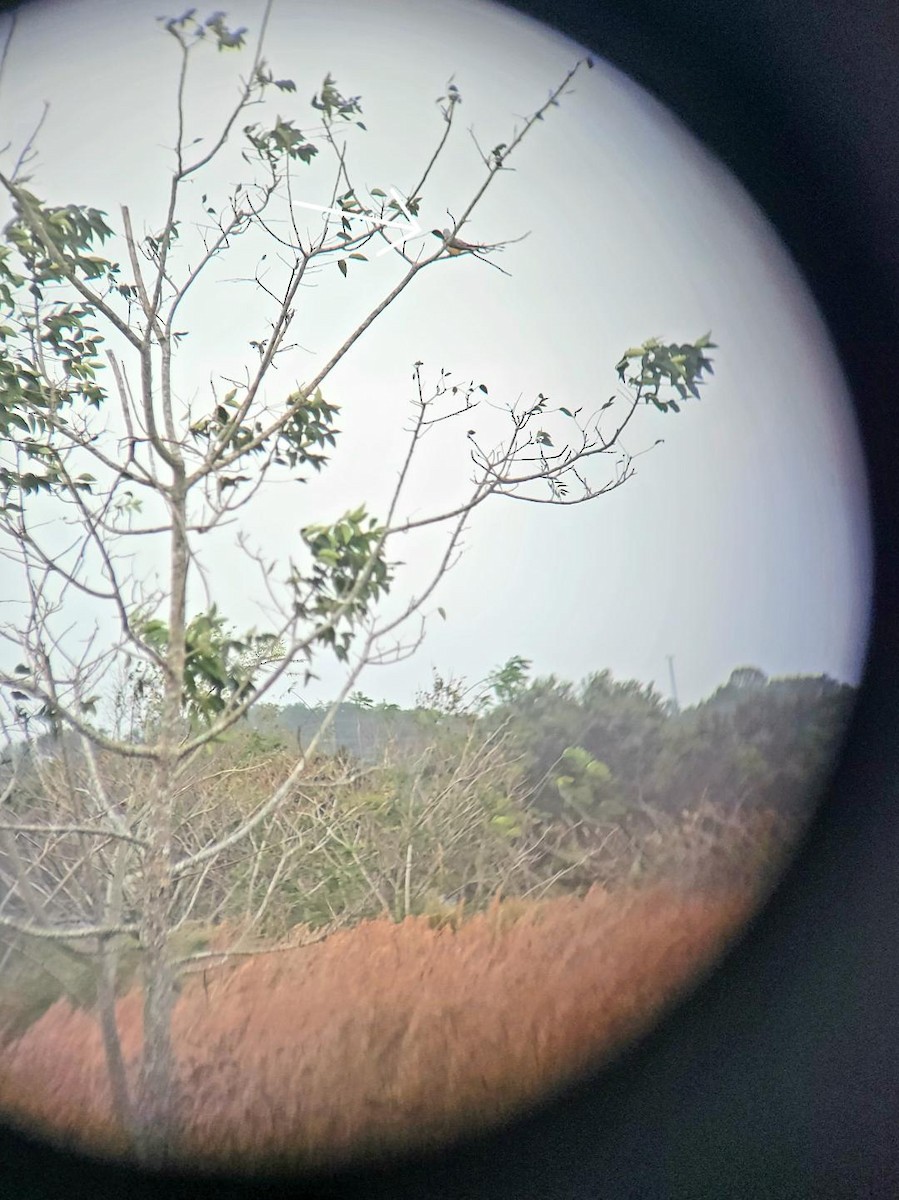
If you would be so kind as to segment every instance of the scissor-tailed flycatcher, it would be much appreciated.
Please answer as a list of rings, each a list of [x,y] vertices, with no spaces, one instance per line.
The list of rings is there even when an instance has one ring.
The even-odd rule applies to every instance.
[[[451,256],[456,256],[466,253],[470,254],[505,274],[510,274],[483,256],[485,252],[495,251],[505,246],[509,242],[504,242],[492,244],[473,244],[465,242],[457,236],[451,236],[451,230],[447,229],[442,231],[435,229],[431,233],[439,239],[446,242],[446,253]],[[512,239],[517,241],[523,239]]]
[[[451,237],[449,228],[442,231],[434,230],[434,235],[444,240],[447,240],[447,253],[453,256],[463,253],[468,252],[476,254],[480,251],[489,250],[493,248],[492,246],[480,244],[470,244],[457,237]]]

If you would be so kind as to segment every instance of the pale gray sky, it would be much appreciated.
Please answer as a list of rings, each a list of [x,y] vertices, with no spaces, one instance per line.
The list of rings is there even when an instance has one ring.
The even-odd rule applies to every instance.
[[[756,664],[771,674],[822,672],[856,682],[863,654],[870,590],[870,553],[864,473],[847,390],[820,317],[795,266],[766,220],[733,177],[659,104],[599,57],[496,181],[465,232],[471,241],[531,236],[498,258],[511,279],[468,257],[428,269],[362,339],[325,385],[328,398],[342,405],[343,434],[332,472],[313,486],[283,494],[242,527],[275,554],[308,522],[329,519],[367,499],[376,510],[397,470],[416,359],[433,379],[441,367],[489,386],[491,399],[504,403],[543,392],[570,408],[597,406],[616,389],[614,366],[623,349],[653,335],[684,342],[712,330],[716,372],[701,403],[686,404],[679,416],[648,413],[624,442],[631,453],[665,437],[623,489],[587,505],[564,509],[496,499],[475,515],[461,560],[435,597],[448,619],[430,619],[426,642],[412,661],[367,672],[359,686],[375,697],[407,702],[432,668],[476,679],[515,653],[533,659],[534,671],[576,679],[601,668],[668,688],[666,655],[674,654],[682,703],[707,695],[738,664]],[[349,159],[364,187],[409,189],[442,129],[434,102],[452,75],[464,98],[453,142],[425,192],[421,223],[428,230],[462,210],[482,177],[469,126],[487,149],[508,138],[516,119],[536,109],[584,49],[509,9],[479,0],[280,0],[272,16],[267,55],[277,75],[294,77],[299,93],[278,98],[278,110],[306,130],[314,124],[308,100],[329,70],[345,93],[361,95],[367,132],[348,130]],[[123,201],[146,232],[160,224],[173,129],[174,46],[156,23],[160,0],[42,0],[23,7],[0,91],[0,141],[19,149],[49,100],[33,187],[46,201],[89,203],[107,210],[115,227]],[[334,267],[314,279],[301,301],[296,353],[279,374],[287,388],[314,374],[373,303],[400,278],[402,262],[387,254],[341,278]],[[195,336],[181,379],[184,396],[207,394],[210,371],[235,372],[252,357],[247,341],[264,335],[265,307],[225,278],[240,273],[232,268],[184,315]],[[469,474],[464,422],[428,451],[413,504],[425,512],[460,494]],[[190,96],[191,128],[209,135],[248,57],[208,53]],[[239,623],[256,620],[246,573],[225,543],[210,556],[218,605]],[[231,23],[257,30],[262,4],[241,0],[227,9]],[[302,199],[325,204],[331,174],[316,163]],[[214,194],[238,175],[234,158],[196,189]],[[426,545],[410,547],[408,584],[421,577]],[[307,700],[331,694],[340,674],[329,667]]]

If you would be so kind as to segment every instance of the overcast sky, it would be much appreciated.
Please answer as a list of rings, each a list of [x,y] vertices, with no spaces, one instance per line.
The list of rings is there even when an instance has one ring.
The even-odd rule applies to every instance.
[[[472,258],[459,257],[428,269],[364,336],[327,382],[326,397],[342,406],[342,435],[332,472],[312,487],[284,493],[241,526],[273,552],[296,543],[299,528],[367,500],[376,512],[397,470],[417,359],[432,382],[442,367],[486,385],[497,404],[544,394],[572,409],[597,407],[616,389],[615,363],[624,349],[653,335],[684,342],[712,330],[716,371],[700,403],[687,403],[679,416],[646,413],[624,442],[629,453],[666,440],[636,462],[637,475],[619,491],[580,507],[560,508],[495,499],[475,515],[460,559],[435,597],[448,619],[431,618],[421,651],[409,662],[369,671],[359,685],[373,696],[407,703],[434,668],[474,680],[516,653],[532,660],[535,672],[575,679],[602,668],[668,689],[667,655],[674,656],[681,703],[708,695],[737,665],[755,664],[770,674],[823,673],[856,682],[864,651],[870,591],[870,555],[864,473],[846,385],[811,296],[775,233],[742,188],[665,109],[602,60],[599,46],[596,65],[532,133],[465,228],[468,240],[488,242],[530,234],[496,258],[511,278]],[[315,123],[307,101],[329,71],[346,94],[361,95],[367,131],[348,129],[349,157],[365,186],[407,191],[427,160],[443,127],[434,102],[452,76],[463,97],[454,139],[425,192],[421,223],[428,230],[462,211],[483,176],[469,127],[487,149],[505,140],[586,50],[509,10],[486,2],[279,0],[272,18],[266,50],[276,74],[296,79],[298,95],[278,97],[278,109],[305,130]],[[123,201],[146,233],[161,225],[173,130],[174,45],[156,23],[163,0],[43,0],[23,7],[0,87],[0,144],[11,142],[6,169],[49,102],[32,186],[45,201],[89,203],[108,211],[114,226]],[[299,302],[297,349],[278,374],[287,389],[312,376],[370,307],[400,278],[404,264],[389,253],[341,277],[333,266],[314,278]],[[265,309],[222,272],[189,315],[197,333],[180,379],[186,395],[208,390],[208,376],[252,361],[249,338],[264,336]],[[429,512],[461,494],[469,474],[466,424],[448,428],[424,459],[409,508]],[[210,134],[250,53],[218,55],[209,49],[189,96],[190,128]],[[246,574],[223,545],[212,555],[218,606],[240,623],[258,619]],[[241,0],[227,10],[232,23],[257,31],[262,4]],[[409,547],[407,586],[421,577],[434,545]],[[305,201],[325,204],[331,175],[314,166]],[[329,667],[307,700],[333,693],[341,676]],[[201,184],[211,192],[237,177],[231,166]]]

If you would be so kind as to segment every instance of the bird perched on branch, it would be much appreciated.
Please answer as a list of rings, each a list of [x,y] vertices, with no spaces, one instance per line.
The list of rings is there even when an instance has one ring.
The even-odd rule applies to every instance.
[[[482,244],[470,244],[455,236],[451,236],[451,232],[448,228],[442,231],[438,230],[433,231],[433,235],[447,242],[446,250],[452,257],[465,252],[477,254],[480,251],[493,249],[493,246]]]
[[[446,253],[451,256],[457,256],[465,253],[470,254],[505,274],[509,274],[496,264],[484,257],[484,253],[498,250],[514,241],[520,241],[524,238],[513,239],[493,244],[474,244],[463,241],[449,229],[440,230],[434,229],[431,233],[445,243]]]

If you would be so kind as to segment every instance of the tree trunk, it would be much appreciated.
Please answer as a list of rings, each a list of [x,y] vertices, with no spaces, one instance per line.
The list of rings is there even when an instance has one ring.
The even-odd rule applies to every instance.
[[[172,1041],[172,1019],[176,997],[175,974],[168,947],[172,885],[170,870],[171,776],[168,763],[157,773],[158,797],[151,843],[145,858],[143,903],[140,922],[140,937],[143,953],[144,1002],[143,1013],[143,1050],[136,1113],[139,1155],[144,1161],[159,1165],[171,1160],[175,1152],[178,1138],[178,1091],[177,1068]]]
[[[100,1023],[111,1093],[116,1113],[130,1139],[136,1141],[137,1131],[116,1018],[116,981],[118,961],[118,951],[111,939],[106,939],[100,951],[100,976],[98,984],[98,1000]]]
[[[173,480],[168,497],[171,525],[170,562],[169,634],[161,714],[160,751],[152,784],[154,803],[143,867],[143,908],[140,919],[140,935],[144,957],[143,1052],[137,1110],[140,1155],[144,1162],[160,1165],[175,1160],[179,1141],[179,1093],[177,1067],[172,1040],[172,1021],[176,996],[176,978],[168,944],[174,887],[171,874],[172,826],[177,781],[186,656],[186,601],[189,561],[184,470],[179,453],[173,465]]]
[[[101,940],[99,951],[98,1005],[101,1030],[113,1103],[128,1137],[136,1144],[137,1130],[134,1111],[125,1068],[116,1016],[117,979],[120,956],[120,939],[109,937]],[[106,903],[102,911],[104,919],[110,924],[120,923],[122,916],[122,888],[128,857],[128,846],[121,842],[116,851],[113,875],[107,890]]]
[[[137,1149],[141,1160],[155,1166],[163,1165],[174,1160],[178,1146],[178,1081],[171,1034],[171,1028],[175,997],[174,976],[166,955],[164,941],[161,952],[158,945],[146,955],[146,974],[144,1008],[144,1043],[137,1109]]]

